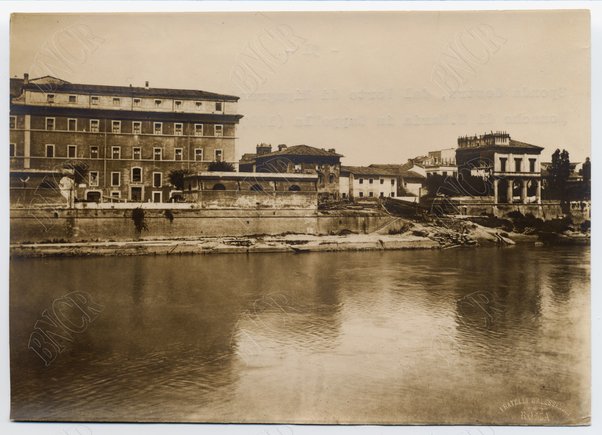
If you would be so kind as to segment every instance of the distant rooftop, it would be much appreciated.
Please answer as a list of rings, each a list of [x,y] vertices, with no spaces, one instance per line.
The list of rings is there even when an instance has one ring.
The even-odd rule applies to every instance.
[[[239,97],[231,95],[221,94],[199,90],[144,87],[88,84],[81,84],[71,83],[62,79],[51,76],[45,76],[32,79],[11,78],[11,94],[13,93],[13,89],[22,86],[23,89],[49,91],[69,93],[91,94],[96,95],[106,95],[129,96],[194,99],[203,100],[230,101],[234,102],[239,100]]]
[[[458,137],[457,142],[458,146],[458,150],[461,150],[469,148],[484,147],[507,147],[527,149],[542,150],[545,148],[524,142],[518,141],[511,138],[510,134],[504,131],[499,131],[493,132],[494,131],[480,135]]]
[[[333,150],[326,150],[322,148],[318,148],[302,144],[283,148],[283,149],[269,153],[257,156],[257,158],[280,156],[312,156],[335,157],[343,157],[343,155],[337,153]]]
[[[426,177],[420,173],[410,170],[416,165],[411,161],[406,162],[408,163],[402,164],[371,164],[370,167],[375,168],[383,169],[391,172],[398,176],[406,178],[418,178],[422,179]]]
[[[372,176],[389,176],[396,177],[397,173],[393,170],[388,169],[384,168],[369,166],[341,166],[341,173],[351,173],[355,175]]]

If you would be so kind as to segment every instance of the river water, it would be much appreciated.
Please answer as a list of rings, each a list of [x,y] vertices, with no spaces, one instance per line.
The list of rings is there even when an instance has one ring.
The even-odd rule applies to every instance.
[[[589,247],[511,247],[413,251],[191,256],[13,259],[10,266],[11,302],[10,314],[12,418],[33,420],[178,421],[320,423],[514,423],[519,424],[588,423],[590,414]],[[62,340],[63,348],[48,365],[28,346],[36,321],[59,300],[76,291],[86,292],[101,307],[84,329]]]

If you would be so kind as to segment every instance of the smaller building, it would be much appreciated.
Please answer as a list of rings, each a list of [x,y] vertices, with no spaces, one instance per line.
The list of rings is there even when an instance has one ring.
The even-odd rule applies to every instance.
[[[317,210],[318,193],[317,188],[318,176],[314,174],[264,173],[212,172],[201,172],[185,176],[183,195],[186,201],[196,203],[202,208],[229,209],[254,209],[267,208],[290,209],[308,209]]]
[[[397,197],[406,197],[410,196],[415,197],[420,197],[426,194],[425,184],[426,182],[426,172],[424,167],[415,163],[415,159],[410,159],[404,164],[373,164],[369,167],[384,169],[388,170],[395,174],[397,178]]]
[[[243,167],[247,168],[252,167],[255,173],[277,173],[300,174],[312,174],[317,175],[317,188],[320,201],[339,200],[339,181],[342,155],[337,153],[333,148],[327,149],[304,145],[288,146],[284,144],[280,144],[277,151],[265,152],[270,145],[261,144],[262,148],[254,157],[254,162],[250,163],[251,156],[247,156],[247,162]]]
[[[397,197],[397,176],[395,172],[387,169],[373,167],[349,166],[341,166],[340,187],[340,197],[343,199]]]
[[[435,174],[443,176],[450,176],[455,177],[457,176],[456,155],[456,148],[441,149],[443,150],[431,151],[428,154],[428,158],[423,161],[427,177]]]
[[[261,143],[256,146],[256,153],[244,153],[239,161],[239,172],[255,172],[256,168],[256,157],[259,155],[263,155],[268,154],[272,152],[272,144]]]

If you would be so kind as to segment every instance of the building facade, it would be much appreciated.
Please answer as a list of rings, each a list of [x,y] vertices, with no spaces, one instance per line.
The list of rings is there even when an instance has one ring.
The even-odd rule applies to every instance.
[[[427,177],[435,174],[443,176],[450,176],[455,177],[457,176],[456,155],[456,148],[448,148],[435,151],[430,151],[427,158],[423,162],[425,171]]]
[[[393,197],[397,197],[397,175],[390,170],[372,167],[341,166],[340,189],[340,194],[342,199],[376,198]]]
[[[254,158],[254,162],[251,166],[255,172],[262,173],[316,174],[318,178],[317,183],[318,198],[322,201],[336,200],[340,198],[339,183],[341,165],[340,160],[342,156],[333,149],[325,149],[304,145],[289,146],[280,144],[277,151],[263,153],[258,151]]]
[[[40,184],[51,191],[58,175],[74,165],[86,167],[84,179],[76,186],[77,200],[149,202],[167,202],[175,189],[168,180],[170,171],[177,169],[196,171],[206,170],[211,162],[220,161],[235,162],[236,127],[242,115],[237,114],[238,97],[195,90],[168,89],[144,87],[75,84],[49,76],[30,80],[27,75],[22,79],[11,79],[10,136],[11,200],[25,198],[33,192],[40,192]]]
[[[476,176],[491,179],[493,184],[494,203],[541,203],[541,189],[542,185],[540,156],[543,148],[538,146],[514,140],[505,132],[493,132],[477,136],[466,136],[458,138],[458,147],[456,151],[456,160],[458,168],[458,177]]]
[[[187,201],[199,204],[201,208],[238,209],[263,209],[267,208],[290,209],[317,209],[318,202],[317,185],[318,176],[313,174],[259,173],[231,172],[202,172],[185,176],[183,194]]]
[[[415,159],[410,159],[404,164],[373,164],[369,167],[383,169],[387,170],[396,175],[397,179],[397,197],[406,197],[410,196],[420,198],[426,194],[425,183],[426,185],[426,172],[424,167],[415,163]]]

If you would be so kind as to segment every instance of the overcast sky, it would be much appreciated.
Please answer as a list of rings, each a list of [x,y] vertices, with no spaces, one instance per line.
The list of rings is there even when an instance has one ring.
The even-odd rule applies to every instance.
[[[493,130],[507,130],[513,138],[545,147],[544,161],[556,147],[569,149],[572,161],[581,161],[590,154],[589,18],[586,12],[561,12],[539,11],[502,13],[491,12],[399,13],[166,14],[41,15],[13,16],[11,27],[11,76],[53,75],[74,83],[143,86],[146,80],[153,87],[198,89],[241,96],[238,111],[244,115],[238,129],[237,155],[253,151],[258,142],[312,145],[336,150],[345,155],[344,164],[396,163],[438,149],[454,147],[458,136]]]

